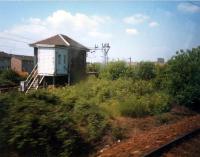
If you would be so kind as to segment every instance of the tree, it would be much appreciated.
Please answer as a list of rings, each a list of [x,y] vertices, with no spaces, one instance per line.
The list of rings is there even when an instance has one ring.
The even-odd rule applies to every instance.
[[[175,98],[176,102],[182,105],[185,105],[194,109],[198,109],[200,108],[198,104],[200,103],[200,47],[196,47],[198,48],[194,48],[191,50],[185,50],[187,51],[182,50],[178,51],[175,56],[170,59],[168,63],[168,67],[167,71],[169,80],[169,86],[168,84],[169,91]]]
[[[153,79],[156,75],[156,71],[155,64],[151,62],[140,62],[138,69],[138,77],[141,79],[148,80]]]
[[[124,77],[126,75],[127,67],[126,63],[122,61],[117,61],[119,62],[111,62],[107,65],[104,68],[101,72],[100,75],[101,78],[112,79],[110,80],[115,80],[121,77]]]

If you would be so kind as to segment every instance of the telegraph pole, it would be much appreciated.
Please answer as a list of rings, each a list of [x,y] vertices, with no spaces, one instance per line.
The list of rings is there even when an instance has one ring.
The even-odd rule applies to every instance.
[[[110,48],[109,43],[105,43],[103,44],[102,42],[102,49],[104,57],[104,64],[107,64],[108,62],[108,52]]]
[[[108,63],[108,51],[110,50],[110,46],[109,43],[102,43],[100,49],[99,47],[96,43],[95,46],[95,47],[90,49],[91,51],[91,53],[98,51],[96,50],[101,50],[103,54],[103,63],[106,64]]]
[[[129,59],[129,64],[131,67],[132,59],[131,57],[127,58]]]

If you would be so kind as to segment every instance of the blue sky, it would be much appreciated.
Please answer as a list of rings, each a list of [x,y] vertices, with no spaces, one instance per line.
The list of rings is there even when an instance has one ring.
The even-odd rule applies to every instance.
[[[15,53],[20,54],[33,55],[33,51],[27,44],[50,36],[56,34],[65,34],[84,44],[89,47],[92,47],[96,44],[100,44],[104,42],[109,42],[111,46],[109,53],[109,59],[112,60],[122,59],[127,61],[130,56],[133,61],[150,60],[155,60],[159,57],[169,59],[177,50],[191,48],[200,45],[200,2],[183,2],[179,1],[173,2],[163,2],[159,1],[155,2],[123,1],[102,1],[88,1],[84,2],[78,1],[74,2],[72,1],[50,2],[47,1],[43,2],[0,2],[0,49],[9,53]],[[102,61],[102,51],[98,51],[88,55],[88,61]]]

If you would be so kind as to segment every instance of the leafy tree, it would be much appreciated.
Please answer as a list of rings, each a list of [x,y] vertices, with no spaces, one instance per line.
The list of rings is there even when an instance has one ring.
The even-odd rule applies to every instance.
[[[12,84],[10,85],[14,84],[19,83],[22,79],[17,73],[11,70],[4,70],[0,72],[0,85],[9,85]]]
[[[196,109],[198,108],[199,110],[200,98],[200,47],[196,47],[198,48],[194,48],[191,50],[185,50],[187,51],[182,50],[178,51],[175,56],[170,59],[168,63],[168,69],[167,74],[168,72],[169,83],[168,85],[169,91],[174,97],[176,102],[183,105]]]
[[[155,64],[151,62],[140,62],[140,64],[138,66],[138,73],[137,71],[138,76],[140,79],[149,80],[155,78],[156,74],[156,71]]]
[[[112,62],[108,63],[101,72],[100,75],[101,78],[107,78],[105,79],[115,80],[121,77],[125,76],[127,68],[126,63],[122,61],[117,61],[119,62]]]
[[[88,64],[87,67],[87,71],[90,72],[100,72],[101,69],[103,65],[100,63],[90,63],[92,64]]]
[[[79,99],[71,99],[71,97],[62,100],[53,94],[44,90],[41,90],[25,95],[17,93],[1,95],[0,96],[0,150],[6,148],[16,152],[21,156],[31,156],[29,155],[38,156],[61,156],[65,157],[72,156],[77,156],[84,152],[85,155],[92,145],[92,144],[102,137],[108,122],[107,121],[105,114],[98,106],[87,101]]]
[[[4,142],[8,145],[6,146],[13,149],[21,155],[30,156],[30,151],[32,155],[39,156],[70,156],[76,152],[79,151],[83,143],[83,140],[76,129],[74,120],[70,113],[66,111],[64,106],[57,104],[61,103],[59,101],[55,102],[55,98],[47,94],[49,93],[41,93],[41,96],[39,96],[34,93],[27,96],[16,94],[11,98],[9,95],[6,103],[10,104],[7,110],[3,109],[1,113],[5,115],[5,110],[8,114],[1,119],[0,129],[1,127],[0,133],[1,139],[4,138]],[[48,95],[48,97],[44,97],[44,95]]]
[[[153,80],[155,88],[159,90],[164,90],[166,91],[168,87],[169,78],[167,70],[168,66],[167,64],[161,65],[157,64],[159,65],[156,65],[156,76],[154,80]]]

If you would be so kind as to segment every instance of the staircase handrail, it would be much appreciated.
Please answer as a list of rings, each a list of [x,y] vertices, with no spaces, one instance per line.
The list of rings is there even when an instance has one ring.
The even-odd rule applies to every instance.
[[[32,79],[33,78],[37,75],[37,68],[32,75],[30,75],[32,76],[28,78],[30,79],[26,81],[26,86],[28,86]]]
[[[39,64],[36,64],[35,66],[25,81],[26,82],[29,80],[32,75],[33,73],[34,75],[36,68],[37,70],[37,65]]]
[[[27,94],[29,90],[32,86],[35,81],[38,75],[36,75],[36,77],[34,77],[33,81],[31,83],[28,87],[26,91]]]
[[[41,79],[39,81],[38,85],[36,86],[36,90],[37,90],[39,86],[42,82],[45,76],[43,75]]]

